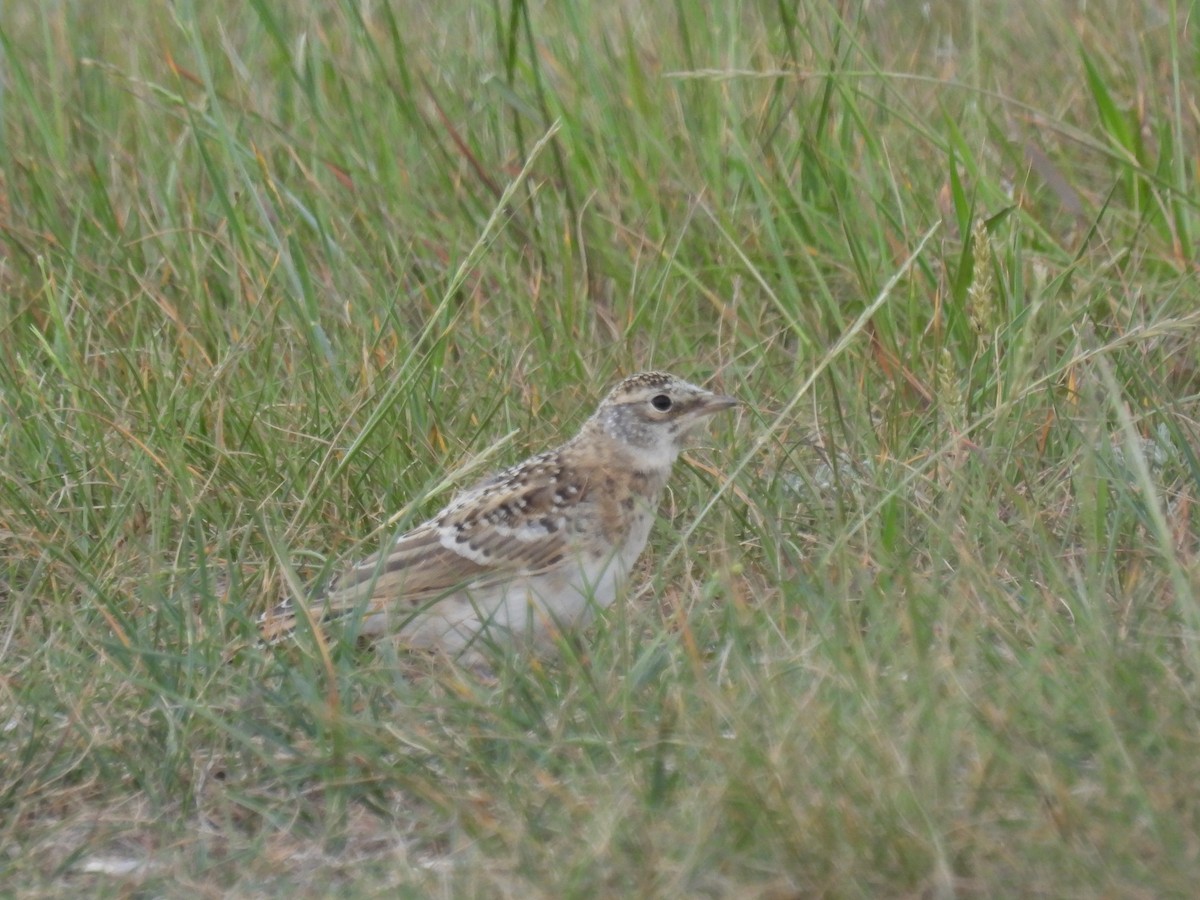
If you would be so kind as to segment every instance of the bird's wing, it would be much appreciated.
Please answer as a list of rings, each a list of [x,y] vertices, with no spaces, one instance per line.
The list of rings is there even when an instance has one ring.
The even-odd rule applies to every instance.
[[[485,481],[459,496],[434,518],[399,537],[391,547],[351,567],[332,586],[328,593],[312,604],[317,617],[326,621],[357,610],[365,616],[386,611],[399,619],[460,588],[478,592],[522,576],[552,570],[577,554],[579,535],[591,532],[597,525],[588,521],[589,485],[566,480],[555,455],[551,452]],[[265,615],[259,631],[270,641],[293,630],[297,610],[288,602]]]

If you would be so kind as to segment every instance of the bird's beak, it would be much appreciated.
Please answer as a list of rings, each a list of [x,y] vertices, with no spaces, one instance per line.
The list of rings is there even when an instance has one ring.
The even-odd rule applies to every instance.
[[[703,415],[710,415],[726,409],[740,405],[740,401],[731,396],[713,394],[706,398],[698,409],[699,413]]]

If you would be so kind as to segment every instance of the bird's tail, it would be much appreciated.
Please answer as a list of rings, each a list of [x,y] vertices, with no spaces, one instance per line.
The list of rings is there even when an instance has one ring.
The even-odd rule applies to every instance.
[[[263,613],[258,620],[258,627],[260,638],[267,643],[276,643],[288,637],[295,631],[298,620],[296,607],[290,600],[286,600]]]

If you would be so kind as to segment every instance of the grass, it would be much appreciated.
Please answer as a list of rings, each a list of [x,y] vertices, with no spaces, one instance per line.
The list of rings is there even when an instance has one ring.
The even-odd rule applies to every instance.
[[[1196,534],[1198,349],[1195,29],[1188,4],[789,4],[255,3],[13,4],[0,21],[0,611],[0,880],[14,895],[681,896],[1189,896],[1200,873],[1200,616]],[[474,471],[513,461],[574,429],[614,378],[652,366],[713,383],[747,401],[677,473],[633,595],[549,659],[500,658],[496,685],[413,660],[393,646],[255,645],[254,619],[291,584],[314,582],[442,504]]]

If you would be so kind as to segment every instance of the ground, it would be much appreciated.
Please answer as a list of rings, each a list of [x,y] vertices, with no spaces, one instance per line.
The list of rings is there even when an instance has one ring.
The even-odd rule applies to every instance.
[[[1190,896],[1200,875],[1200,614],[1194,498],[1197,487],[1197,35],[1189,7],[1174,3],[831,3],[218,3],[13,4],[0,17],[0,659],[0,880],[14,896],[810,897]],[[678,467],[630,596],[545,656],[498,655],[491,676],[334,634],[260,646],[254,621],[285,594],[306,593],[480,476],[569,435],[619,376],[661,368],[744,399]]]

